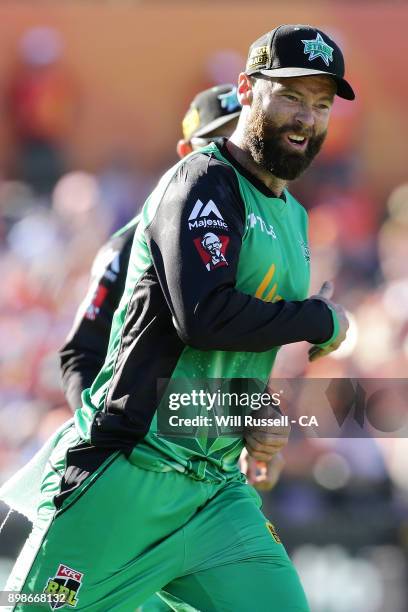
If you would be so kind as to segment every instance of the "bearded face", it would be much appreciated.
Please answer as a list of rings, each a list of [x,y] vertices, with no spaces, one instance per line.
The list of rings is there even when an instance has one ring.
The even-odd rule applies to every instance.
[[[244,144],[255,162],[263,169],[284,180],[294,180],[303,173],[320,150],[327,133],[326,129],[317,134],[315,126],[310,127],[295,120],[295,113],[291,114],[289,105],[289,112],[274,112],[274,104],[270,106],[270,112],[265,111],[262,101],[262,91],[254,91],[254,98],[244,132]],[[299,142],[302,137],[304,139],[303,144]],[[279,101],[277,97],[277,104],[279,107]]]

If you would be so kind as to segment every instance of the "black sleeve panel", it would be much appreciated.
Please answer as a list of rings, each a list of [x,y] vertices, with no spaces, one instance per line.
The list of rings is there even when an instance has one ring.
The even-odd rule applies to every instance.
[[[203,154],[198,154],[179,167],[160,203],[154,219],[145,232],[157,274],[173,316],[173,321],[180,338],[187,344],[202,350],[253,351],[264,351],[276,346],[304,340],[314,343],[326,341],[333,332],[332,316],[328,307],[321,301],[311,300],[268,303],[235,289],[238,261],[245,228],[245,211],[236,176],[232,168],[226,164]]]
[[[105,361],[113,315],[120,301],[124,288],[135,226],[131,226],[128,230],[119,235],[114,236],[101,248],[96,257],[92,269],[92,276],[87,296],[77,312],[74,323],[65,343],[59,352],[63,389],[68,402],[73,411],[81,406],[81,392],[90,386]]]

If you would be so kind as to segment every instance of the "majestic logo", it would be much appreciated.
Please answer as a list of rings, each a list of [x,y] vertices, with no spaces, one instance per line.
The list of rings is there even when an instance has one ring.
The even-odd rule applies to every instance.
[[[193,241],[207,270],[210,271],[220,267],[229,266],[225,256],[229,241],[229,237],[222,235],[219,236],[211,232],[207,232],[202,238],[198,238]]]
[[[304,54],[310,54],[308,59],[311,61],[319,57],[321,57],[327,66],[329,66],[329,62],[333,62],[333,53],[334,49],[326,43],[320,34],[318,32],[316,39],[308,40],[301,40],[304,45]]]
[[[121,253],[118,252],[114,253],[114,257],[109,266],[106,270],[104,274],[104,278],[105,276],[109,281],[114,282],[115,282],[120,271],[120,254]]]
[[[99,252],[92,267],[92,278],[100,278],[104,277],[113,282],[116,280],[120,270],[120,252],[111,248]]]
[[[273,239],[277,238],[276,234],[272,225],[266,223],[261,217],[254,214],[255,213],[249,213],[247,220],[247,228],[252,229],[258,225],[259,225],[261,231],[270,235]]]
[[[43,592],[55,595],[64,595],[63,599],[49,604],[52,610],[58,609],[64,606],[76,607],[78,600],[77,596],[79,590],[82,585],[82,581],[84,574],[77,571],[65,565],[60,564],[57,573],[53,578],[49,578],[48,582]]]
[[[228,227],[213,200],[209,200],[207,204],[205,204],[200,200],[197,201],[188,219],[190,230],[198,228],[220,228],[224,230],[228,230]],[[208,217],[211,216],[216,217],[212,219]]]
[[[226,110],[229,113],[240,110],[241,106],[238,100],[237,95],[237,88],[234,86],[231,91],[221,94],[217,96],[220,101],[221,108]]]

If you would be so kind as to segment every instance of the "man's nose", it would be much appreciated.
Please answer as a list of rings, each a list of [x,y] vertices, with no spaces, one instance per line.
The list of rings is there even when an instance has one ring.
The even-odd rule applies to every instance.
[[[312,108],[306,105],[302,105],[299,109],[297,113],[295,118],[298,124],[306,127],[313,128],[315,121],[315,117]]]

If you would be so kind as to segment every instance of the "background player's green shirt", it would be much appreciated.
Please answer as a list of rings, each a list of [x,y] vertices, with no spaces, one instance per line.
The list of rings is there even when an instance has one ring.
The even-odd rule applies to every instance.
[[[280,345],[297,341],[322,342],[331,336],[333,325],[330,309],[321,301],[307,300],[310,258],[307,243],[307,213],[286,189],[279,199],[231,158],[225,146],[221,150],[214,144],[178,163],[165,174],[145,204],[132,247],[125,290],[114,318],[106,360],[92,387],[84,392],[82,409],[76,413],[76,423],[82,436],[96,445],[122,449],[131,454],[131,460],[151,469],[178,469],[200,479],[219,480],[237,475],[237,459],[242,449],[242,437],[209,438],[203,433],[196,437],[167,438],[157,434],[157,409],[163,397],[157,382],[162,379],[192,379],[254,378],[267,382]]]

